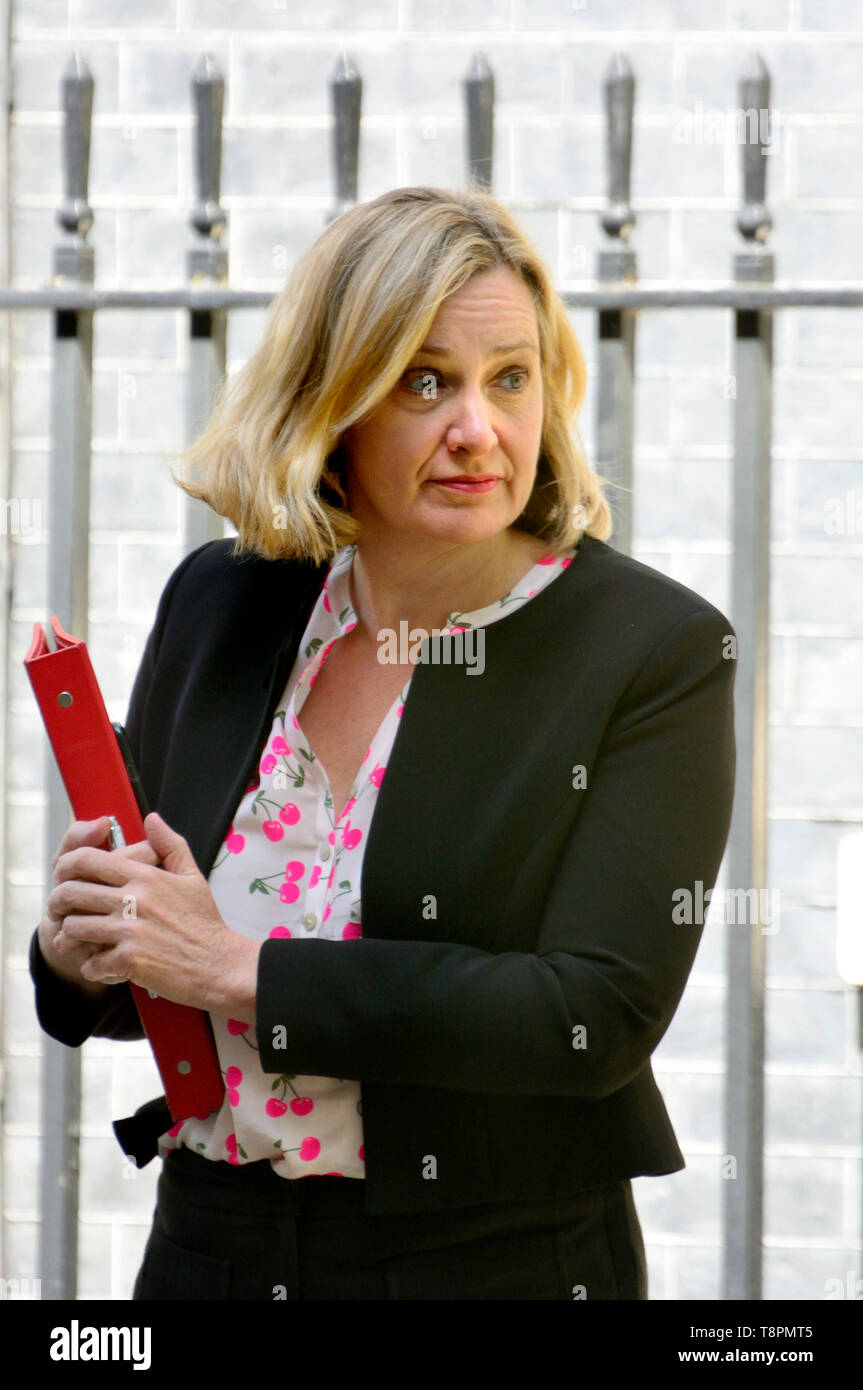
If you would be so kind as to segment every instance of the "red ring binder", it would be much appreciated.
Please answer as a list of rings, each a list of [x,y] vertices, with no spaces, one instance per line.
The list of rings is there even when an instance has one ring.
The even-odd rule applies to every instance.
[[[85,643],[66,632],[53,614],[49,621],[56,649],[52,649],[43,626],[37,622],[24,663],[76,819],[91,820],[108,813],[115,816],[129,845],[146,839],[142,817]],[[175,1122],[220,1108],[224,1094],[224,1083],[209,1018],[205,1012],[168,1001],[130,982],[130,988],[161,1077],[171,1115]]]

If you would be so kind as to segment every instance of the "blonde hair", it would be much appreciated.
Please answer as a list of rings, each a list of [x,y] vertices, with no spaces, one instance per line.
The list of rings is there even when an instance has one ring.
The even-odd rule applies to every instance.
[[[543,538],[550,553],[564,553],[585,533],[605,541],[612,531],[612,514],[602,488],[609,481],[591,470],[575,427],[586,389],[586,370],[581,347],[543,261],[507,209],[484,191],[410,187],[394,189],[338,215],[300,258],[283,289],[271,303],[261,344],[234,378],[220,382],[208,423],[192,445],[177,455],[184,471],[173,479],[189,496],[202,500],[236,526],[235,557],[245,548],[267,558],[299,558],[321,563],[361,535],[361,525],[349,514],[343,485],[345,460],[339,448],[343,433],[385,401],[426,336],[444,298],[480,272],[506,265],[523,279],[536,305],[545,411],[535,486],[514,527]]]

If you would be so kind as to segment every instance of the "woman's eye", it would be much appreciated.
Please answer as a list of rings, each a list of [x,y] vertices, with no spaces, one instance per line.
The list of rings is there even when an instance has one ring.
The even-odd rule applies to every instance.
[[[428,369],[420,369],[407,374],[404,379],[404,383],[411,393],[429,399],[436,399],[438,392],[438,373]]]
[[[521,384],[515,387],[514,390],[519,390],[523,389],[528,374],[522,369],[514,369],[507,373],[506,373],[502,380],[517,378],[521,378]]]
[[[431,400],[436,399],[443,388],[443,383],[438,372],[431,369],[419,369],[406,374],[402,382],[410,393]],[[498,379],[502,382],[516,380],[516,385],[506,389],[519,392],[525,388],[528,374],[525,369],[513,369]]]

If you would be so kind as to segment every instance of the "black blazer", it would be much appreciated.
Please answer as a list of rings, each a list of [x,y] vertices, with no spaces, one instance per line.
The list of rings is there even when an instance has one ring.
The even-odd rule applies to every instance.
[[[362,937],[356,940],[272,939],[262,945],[257,985],[257,1034],[264,1072],[334,1076],[361,1081],[369,1213],[419,1212],[553,1197],[632,1176],[672,1173],[685,1165],[649,1061],[678,1007],[703,927],[675,922],[675,890],[714,887],[730,824],[735,758],[731,624],[719,610],[680,583],[592,538],[584,537],[570,566],[537,595],[486,628],[484,674],[453,664],[418,664],[377,802],[361,873]],[[230,539],[201,545],[175,568],[164,589],[132,692],[126,726],[150,804],[185,838],[206,877],[261,754],[327,566],[230,555]],[[40,1024],[50,1035],[73,1047],[90,1037],[142,1038],[128,984],[93,1002],[49,972],[33,935],[30,957]],[[161,1099],[145,1154],[171,1122]],[[286,1029],[284,1049],[272,1046],[278,1025]]]

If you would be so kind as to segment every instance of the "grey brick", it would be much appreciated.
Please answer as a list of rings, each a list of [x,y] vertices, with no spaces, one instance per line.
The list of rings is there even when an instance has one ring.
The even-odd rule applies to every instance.
[[[9,319],[11,331],[12,354],[15,359],[31,356],[36,357],[46,357],[50,354],[52,339],[52,319],[50,313],[26,312],[10,313]]]
[[[89,552],[89,596],[90,620],[94,627],[104,620],[113,617],[117,610],[119,599],[119,543],[115,536],[101,537],[91,534]]]
[[[9,960],[17,957],[21,962],[26,962],[29,953],[30,939],[42,916],[50,886],[43,890],[41,885],[16,883],[6,880],[6,909],[4,923],[4,933]],[[36,765],[36,774],[40,775],[43,754],[38,751],[38,741],[34,738],[29,744],[29,755]],[[8,815],[14,811],[14,802],[9,808]],[[30,1039],[30,1046],[41,1045]],[[10,1115],[16,1113],[10,1104]],[[16,728],[13,722],[12,731]]]
[[[800,0],[800,28],[808,30],[858,30],[863,28],[863,3],[859,0]]]
[[[636,456],[644,449],[670,449],[671,393],[671,384],[666,377],[642,374],[637,375],[635,387],[635,411],[638,424]]]
[[[797,372],[776,380],[774,387],[774,440],[777,447],[798,450],[803,443],[817,444],[819,448],[847,448],[860,385],[835,377],[826,379]]]
[[[94,315],[94,357],[97,362],[100,358],[168,359],[172,364],[177,363],[181,334],[188,336],[188,315],[182,311],[150,309],[143,312],[129,309]]]
[[[788,556],[775,556],[772,567],[772,616],[774,622],[834,625],[850,636],[863,635],[863,608],[853,597],[859,593],[861,582],[860,561],[854,557]]]
[[[13,1056],[4,1058],[4,1103],[9,1114],[14,1116],[17,1125],[39,1128],[41,1124],[41,1058],[37,1056]]]
[[[79,1222],[78,1239],[78,1264],[77,1277],[79,1298],[105,1300],[111,1298],[111,1284],[110,1280],[112,1239],[112,1227],[110,1223],[93,1220],[83,1220]]]
[[[181,492],[169,477],[171,461],[168,457],[118,452],[109,454],[95,453],[92,463],[91,525],[93,529],[111,532],[130,530],[157,530],[170,531],[178,527],[181,502]]]
[[[43,543],[20,543],[14,547],[14,589],[17,602],[36,609],[44,609],[47,602],[47,575],[48,549],[47,541]],[[49,513],[46,505],[44,509],[46,524],[46,539],[51,533],[47,529],[49,522]]]
[[[863,728],[795,726],[773,726],[770,731],[769,795],[771,803],[786,806],[801,805],[825,808],[838,805],[863,807]]]
[[[434,121],[408,123],[403,134],[402,149],[403,167],[408,170],[407,181],[445,187],[458,187],[466,177],[465,137],[462,125],[447,119],[446,123]],[[494,183],[496,188],[508,187],[510,174],[506,157],[507,142],[497,139],[494,154]]]
[[[96,1215],[112,1214],[119,1218],[128,1219],[136,1216],[143,1220],[151,1209],[150,1195],[138,1179],[138,1171],[128,1162],[113,1133],[109,1137],[83,1136],[80,1145],[80,1176],[79,1199],[82,1220],[91,1220]],[[123,1177],[134,1170],[136,1177]]]
[[[129,541],[122,546],[120,556],[120,579],[121,611],[125,616],[142,615],[151,622],[155,615],[155,609],[164,586],[181,557],[181,543],[178,537],[169,544],[138,545]]]
[[[796,707],[800,713],[820,714],[839,713],[850,717],[859,716],[863,686],[863,640],[843,639],[821,639],[800,637],[796,639],[797,654],[796,658],[797,676],[795,692]],[[860,736],[860,730],[847,730],[849,734]]]
[[[580,43],[580,30],[575,30],[563,41],[563,110],[568,113],[585,111],[604,115],[604,82],[614,54],[618,46],[615,41]],[[666,114],[673,85],[674,46],[663,36],[656,35],[645,39],[626,37],[626,54],[636,81],[636,109],[639,116],[659,111]],[[598,14],[601,6],[594,4],[593,13]]]
[[[639,6],[635,15],[630,0],[602,0],[601,4],[594,0],[579,0],[574,5],[573,0],[514,0],[514,26],[516,30],[534,28],[570,30],[577,34],[586,29],[605,28],[628,30],[673,28],[675,0],[659,0],[646,6]]]
[[[772,1248],[768,1246],[763,1253],[763,1299],[771,1300],[825,1301],[839,1294],[842,1299],[860,1297],[856,1291],[859,1274],[859,1252],[850,1248],[830,1250],[792,1247]]]
[[[822,541],[829,545],[835,544],[838,553],[846,544],[859,544],[863,538],[863,460],[808,460],[802,459],[797,462],[798,494],[796,523],[800,540]],[[850,409],[853,386],[848,383]]]
[[[836,938],[836,914],[833,908],[806,907],[792,902],[783,905],[780,931],[767,939],[768,967],[773,976],[789,976],[806,977],[812,982],[837,983],[835,946]]]
[[[838,839],[850,829],[847,824],[781,818],[773,815],[768,822],[769,836],[768,880],[782,885],[784,897],[806,903],[833,902],[835,891],[836,858]]]
[[[672,1231],[677,1235],[699,1236],[711,1242],[721,1238],[721,1202],[723,1197],[720,1156],[685,1154],[686,1168],[672,1174],[633,1180],[633,1191],[645,1239],[653,1238],[660,1232]]]
[[[770,66],[774,91],[793,94],[794,111],[804,111],[809,115],[847,113],[859,116],[859,75],[863,61],[863,36],[840,43],[828,38],[821,42],[813,38],[802,44],[776,44],[771,51]]]
[[[723,1059],[725,993],[724,989],[693,984],[685,991],[670,1025],[653,1056],[661,1060],[697,1058],[701,1063],[718,1063]]]
[[[92,408],[92,436],[94,443],[98,441],[115,440],[119,432],[120,406],[119,396],[131,389],[127,379],[129,374],[94,363],[92,382],[93,397]]]
[[[246,210],[239,207],[231,216],[232,236],[232,273],[244,284],[263,281],[272,283],[275,293],[285,285],[298,258],[317,238],[323,229],[324,217],[322,211],[309,209],[278,211],[267,209]],[[239,356],[243,361],[250,354],[248,349],[235,350],[232,324],[251,321],[246,315],[260,315],[262,335],[265,315],[260,309],[237,311],[245,317],[241,321],[235,311],[229,317],[229,354],[233,361]],[[246,342],[245,330],[241,331]]]
[[[10,131],[10,179],[12,187],[21,192],[26,191],[28,195],[41,194],[50,196],[59,203],[63,196],[63,177],[61,159],[61,128],[12,124]]]
[[[253,354],[262,339],[266,321],[266,311],[258,308],[238,309],[229,314],[227,332],[227,354],[229,366],[239,366]],[[278,226],[277,230],[281,232],[283,228]]]
[[[843,369],[863,366],[863,323],[859,315],[836,308],[786,310],[780,320],[795,326],[796,363],[801,366],[835,367]],[[830,266],[825,262],[819,274],[827,272]]]
[[[144,1251],[150,1232],[150,1212],[145,1223],[118,1224],[114,1228],[113,1258],[111,1269],[111,1289],[113,1298],[127,1300],[131,1298],[137,1274],[143,1261]],[[138,1174],[142,1192],[149,1192],[151,1208],[155,1203],[155,1184],[158,1177],[157,1165],[150,1165],[155,1170],[151,1175],[149,1167]],[[143,1187],[144,1179],[148,1179],[148,1188]]]
[[[122,111],[135,115],[175,114],[185,119],[193,114],[192,75],[201,58],[201,44],[197,37],[187,41],[174,34],[160,43],[151,45],[140,37],[125,48],[121,65],[120,101]],[[226,98],[227,94],[230,53],[227,41],[208,39],[206,47],[226,80]]]
[[[860,127],[802,126],[795,131],[796,171],[796,193],[802,197],[851,197],[860,198],[863,194],[863,172],[859,161]]]
[[[125,440],[133,440],[150,449],[162,444],[177,448],[182,447],[185,409],[184,380],[176,371],[156,369],[150,370],[133,370],[120,374],[119,388],[120,436]]]
[[[817,279],[829,282],[858,279],[860,268],[859,245],[856,240],[859,234],[859,212],[855,210],[803,208],[786,203],[775,217],[769,241],[776,258],[776,274],[784,280],[805,280]],[[813,263],[813,248],[817,248],[817,258]]]
[[[425,32],[457,30],[461,28],[473,30],[478,29],[493,33],[498,30],[506,31],[510,29],[511,0],[405,0],[403,24],[406,29],[418,29]]]
[[[68,23],[68,0],[23,0],[23,3],[19,3],[12,9],[13,39],[17,39],[21,30],[58,28],[65,29]]]
[[[112,1116],[110,1103],[111,1095],[112,1063],[109,1057],[85,1054],[81,1071],[81,1120],[82,1132],[101,1134],[110,1130]]]
[[[70,54],[70,42],[67,36],[53,36],[49,38],[18,40],[13,47],[13,99],[16,114],[31,112],[60,112],[62,108],[62,79]],[[118,56],[115,44],[87,41],[80,51],[94,79],[93,116],[116,112],[118,108]]]
[[[330,152],[330,133],[323,124],[317,129],[268,130],[235,128],[226,130],[224,140],[224,191],[227,196],[269,195],[273,197],[284,197],[288,195],[327,195],[331,190],[329,162]]]
[[[722,367],[717,367],[706,375],[684,372],[671,378],[670,389],[674,394],[674,408],[671,419],[671,448],[679,452],[700,447],[707,450],[732,449],[733,401],[729,396],[738,388],[733,373]]]
[[[516,196],[564,198],[575,197],[601,199],[604,186],[604,156],[593,119],[585,117],[575,121],[566,117],[548,122],[522,120],[513,130],[513,162],[512,185]]]
[[[831,1146],[846,1145],[853,1149],[859,1142],[860,1124],[860,1076],[817,1077],[801,1075],[768,1075],[766,1089],[765,1142],[770,1148],[788,1145],[803,1146],[814,1150],[819,1145]]]
[[[728,0],[724,15],[726,26],[735,29],[776,30],[780,31],[790,27],[790,0]]]
[[[186,277],[185,251],[192,239],[188,223],[190,207],[165,208],[159,207],[117,211],[116,215],[118,250],[115,274],[125,283],[132,279],[137,283],[152,281],[174,285],[184,284]],[[158,319],[161,313],[153,311]]]
[[[706,1301],[714,1302],[721,1298],[722,1273],[722,1251],[720,1246],[695,1248],[684,1246],[677,1249],[677,1288],[676,1299],[681,1300]]]
[[[781,989],[773,987],[767,989],[765,1004],[765,1054],[767,1063],[800,1063],[803,1067],[822,1066],[843,1066],[846,1054],[846,1012],[844,995],[841,991]]]
[[[40,1226],[36,1220],[12,1219],[7,1218],[4,1222],[4,1260],[7,1277],[25,1278],[32,1279],[41,1277],[39,1244]]]
[[[711,1144],[721,1148],[724,1134],[724,1075],[717,1073],[664,1071],[660,1074],[657,1068],[657,1080],[681,1148],[685,1150],[691,1144]]]
[[[682,538],[723,540],[729,525],[729,463],[725,460],[691,460],[642,458],[639,462],[639,476],[634,501],[635,526],[640,537],[656,539]]]
[[[688,139],[688,126],[680,124],[680,118],[675,114],[670,121],[667,117],[661,124],[637,125],[634,137],[634,146],[637,152],[632,171],[632,192],[635,199],[671,198],[679,195],[681,189],[685,189],[687,198],[718,197],[728,192],[726,173],[729,156],[736,156],[736,150],[727,150],[720,144],[711,144]]]
[[[723,385],[723,377],[730,369],[730,322],[711,310],[678,309],[653,311],[643,314],[638,320],[636,338],[638,362],[642,365],[708,369],[714,374],[708,383],[714,392]],[[709,440],[714,444],[726,444],[724,425],[723,437]],[[727,411],[730,402],[722,400]],[[703,380],[698,387],[704,388]],[[667,224],[663,230],[668,234]]]
[[[843,1235],[843,1160],[834,1158],[793,1158],[767,1155],[765,1159],[764,1234],[766,1238],[805,1236],[842,1240]]]
[[[71,25],[75,27],[119,28],[125,30],[129,29],[129,9],[123,0],[69,0]],[[174,28],[177,20],[177,0],[147,0],[147,5],[143,14],[136,16],[141,27],[152,28],[161,27]]]
[[[288,32],[306,29],[330,31],[334,29],[396,29],[398,22],[397,0],[367,0],[359,7],[350,0],[317,0],[313,6],[293,0],[246,0],[242,11],[243,27],[249,30],[262,29],[282,29]],[[213,28],[235,29],[237,10],[232,0],[186,0],[183,15],[184,26],[193,30]]]
[[[139,197],[176,195],[178,191],[178,131],[140,126],[132,121],[120,129],[104,126],[94,129],[91,151],[91,198],[112,200],[119,194],[133,194]]]
[[[6,839],[8,862],[14,866],[17,877],[37,881],[43,872],[43,847],[44,837],[41,808],[21,803],[10,795],[7,802]],[[7,1014],[7,1045],[12,1047],[32,1043],[34,1034],[28,1023],[24,1032],[19,1031],[22,1020],[12,1009]],[[11,969],[7,979],[10,998],[15,1000],[15,981]],[[27,975],[25,989],[29,987],[29,975]],[[36,919],[31,930],[36,928]]]
[[[44,727],[35,698],[31,696],[31,710],[7,710],[9,745],[8,743],[6,784],[9,789],[16,792],[42,792],[44,777],[43,758],[40,742],[45,736]],[[12,660],[23,662],[24,652],[12,652]]]
[[[229,100],[226,113],[269,117],[313,115],[326,118],[330,113],[329,80],[336,63],[336,52],[329,37],[320,41],[296,43],[286,36],[286,41],[248,40],[240,31],[232,47]],[[361,66],[359,55],[355,60]]]

